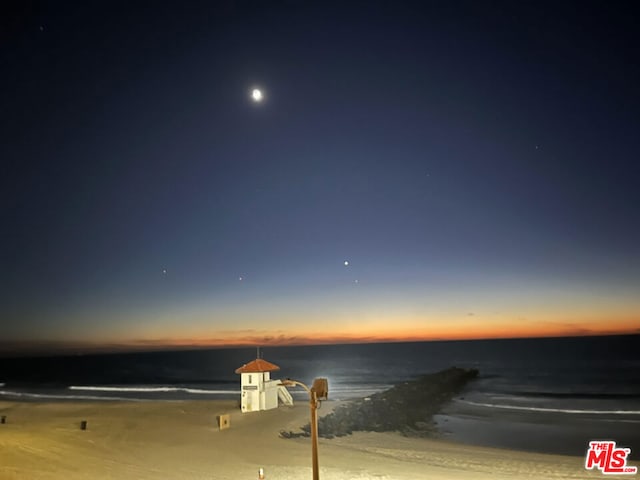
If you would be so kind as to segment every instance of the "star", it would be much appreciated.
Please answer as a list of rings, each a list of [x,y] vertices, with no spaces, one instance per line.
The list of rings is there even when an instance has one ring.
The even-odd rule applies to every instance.
[[[257,103],[261,102],[264,99],[263,94],[261,90],[257,88],[254,88],[251,93],[252,100]]]

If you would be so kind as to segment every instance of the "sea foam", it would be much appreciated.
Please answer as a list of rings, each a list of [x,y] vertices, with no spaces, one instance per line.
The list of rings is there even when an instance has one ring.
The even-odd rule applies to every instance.
[[[140,386],[130,387],[108,386],[70,386],[68,390],[89,391],[114,392],[130,392],[149,393],[184,392],[194,394],[214,395],[225,394],[239,394],[240,390],[221,390],[199,389],[183,387],[174,387],[162,386],[146,387]]]
[[[121,401],[146,401],[142,399],[119,397],[106,397],[100,396],[78,395],[68,395],[46,394],[29,393],[25,392],[4,391],[0,391],[0,395],[9,397],[42,399],[65,400],[78,400]]]
[[[458,400],[459,402],[471,405],[492,408],[525,411],[556,413],[583,414],[608,415],[640,415],[640,410],[600,410],[578,409],[562,409],[556,408],[523,406],[505,405],[477,402],[466,400]]]

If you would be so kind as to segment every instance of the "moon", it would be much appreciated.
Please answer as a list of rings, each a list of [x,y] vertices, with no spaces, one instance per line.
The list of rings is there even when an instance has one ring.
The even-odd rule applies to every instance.
[[[344,261],[344,266],[349,266],[349,261]]]
[[[251,97],[254,102],[258,103],[262,101],[264,97],[262,92],[260,89],[256,88],[254,88],[251,93]]]

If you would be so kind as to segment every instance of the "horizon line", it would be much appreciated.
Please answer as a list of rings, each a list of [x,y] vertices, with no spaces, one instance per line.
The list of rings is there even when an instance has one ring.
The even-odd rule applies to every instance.
[[[578,332],[562,334],[506,336],[494,336],[467,338],[381,338],[377,339],[368,337],[359,339],[349,338],[336,338],[325,341],[314,341],[310,339],[303,341],[280,342],[271,345],[267,342],[209,343],[158,343],[154,345],[150,342],[130,343],[111,343],[99,344],[88,342],[76,342],[52,341],[48,342],[12,341],[0,342],[0,358],[93,355],[165,352],[212,350],[253,348],[309,347],[339,345],[360,345],[408,343],[465,342],[483,341],[570,338],[628,336],[640,335],[640,330],[624,332]]]

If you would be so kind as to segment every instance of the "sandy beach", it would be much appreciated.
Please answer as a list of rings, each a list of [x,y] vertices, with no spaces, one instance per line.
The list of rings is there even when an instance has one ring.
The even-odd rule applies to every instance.
[[[0,402],[0,415],[6,416],[6,423],[0,425],[0,479],[256,479],[259,467],[264,468],[267,479],[311,479],[309,438],[283,439],[279,437],[279,430],[296,430],[308,420],[308,406],[304,403],[265,412],[242,414],[237,407],[237,401],[212,401],[99,402],[71,403]],[[386,479],[543,479],[605,478],[598,473],[585,471],[582,457],[538,454],[458,444],[445,440],[409,438],[393,433],[357,433],[346,437],[320,441],[321,478],[341,480]],[[217,415],[231,414],[231,428],[220,431],[217,425]],[[328,401],[322,408],[325,415],[335,405]],[[87,430],[81,430],[79,423],[87,420]]]

